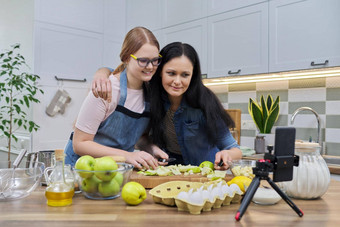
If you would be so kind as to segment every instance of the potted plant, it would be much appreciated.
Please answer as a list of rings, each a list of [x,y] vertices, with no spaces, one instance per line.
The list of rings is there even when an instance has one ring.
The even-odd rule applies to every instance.
[[[268,95],[266,100],[262,94],[259,102],[256,101],[250,98],[248,106],[248,111],[254,121],[254,122],[260,133],[255,139],[255,149],[257,153],[265,153],[265,147],[269,144],[274,144],[274,136],[270,140],[268,135],[267,141],[264,141],[264,135],[260,135],[263,134],[270,134],[273,127],[278,118],[280,109],[279,102],[280,102],[280,98],[278,95],[274,102],[272,95]],[[269,139],[269,143],[268,142]]]
[[[0,137],[7,137],[8,161],[10,161],[10,157],[12,144],[12,139],[16,141],[18,140],[15,134],[16,130],[20,129],[25,131],[32,132],[33,130],[37,131],[39,127],[37,124],[29,119],[27,113],[32,103],[39,103],[39,101],[36,97],[39,93],[43,94],[43,90],[38,89],[37,80],[41,78],[37,75],[23,72],[22,67],[25,66],[29,68],[25,61],[25,59],[18,51],[20,48],[20,44],[13,45],[11,50],[6,50],[0,54],[0,101],[1,105],[0,110]]]

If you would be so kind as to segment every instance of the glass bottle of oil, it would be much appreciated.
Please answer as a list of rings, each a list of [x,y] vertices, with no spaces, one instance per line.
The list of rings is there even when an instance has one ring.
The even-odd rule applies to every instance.
[[[55,150],[55,156],[56,162],[53,172],[53,174],[49,177],[45,171],[45,174],[47,183],[47,187],[45,191],[45,195],[47,199],[47,205],[52,206],[64,206],[71,205],[72,203],[72,198],[74,194],[74,187],[73,183],[68,182],[65,180],[64,159],[64,151],[62,150]]]

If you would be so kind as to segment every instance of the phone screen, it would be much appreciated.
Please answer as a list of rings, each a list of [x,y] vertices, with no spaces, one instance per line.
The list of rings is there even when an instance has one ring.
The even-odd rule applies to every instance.
[[[274,153],[277,163],[273,173],[273,181],[276,182],[284,181],[288,181],[292,180],[293,176],[294,158],[295,141],[296,131],[295,127],[278,127],[275,132],[275,136]]]

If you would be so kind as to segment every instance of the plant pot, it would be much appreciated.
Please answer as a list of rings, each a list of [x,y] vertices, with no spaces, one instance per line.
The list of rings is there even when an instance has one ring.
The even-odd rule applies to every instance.
[[[274,145],[275,139],[275,133],[266,134],[260,133],[255,137],[254,146],[254,150],[255,150],[257,154],[261,154],[265,153],[268,145]]]
[[[254,149],[256,153],[257,154],[261,154],[265,153],[265,141],[264,136],[257,135],[255,138],[254,143]]]

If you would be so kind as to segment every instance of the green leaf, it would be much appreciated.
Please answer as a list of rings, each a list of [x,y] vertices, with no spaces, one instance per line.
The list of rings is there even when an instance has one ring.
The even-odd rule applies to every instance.
[[[274,109],[278,104],[279,106],[280,98],[278,95],[277,97],[273,104],[272,109]]]
[[[255,123],[261,133],[263,133],[264,128],[263,117],[262,112],[260,107],[257,103],[253,102],[251,107],[252,111],[252,116]]]
[[[269,94],[267,97],[267,103],[266,101],[267,104],[267,108],[269,113],[272,109],[273,99],[271,95]]]
[[[263,94],[260,99],[261,103],[263,118],[263,119],[267,119],[268,115],[268,110]]]
[[[27,107],[29,107],[29,100],[27,96],[22,97],[24,98],[24,101]]]
[[[3,60],[3,62],[6,62],[4,63],[11,61],[11,58],[10,57]]]
[[[279,105],[277,105],[270,113],[265,123],[264,128],[264,133],[271,133],[271,130],[278,118],[279,114]]]
[[[251,108],[253,102],[254,102],[252,98],[249,99],[248,108],[248,112],[251,116],[252,115],[252,111]]]
[[[21,108],[16,104],[12,105],[14,106],[17,113],[19,114],[21,112]]]

